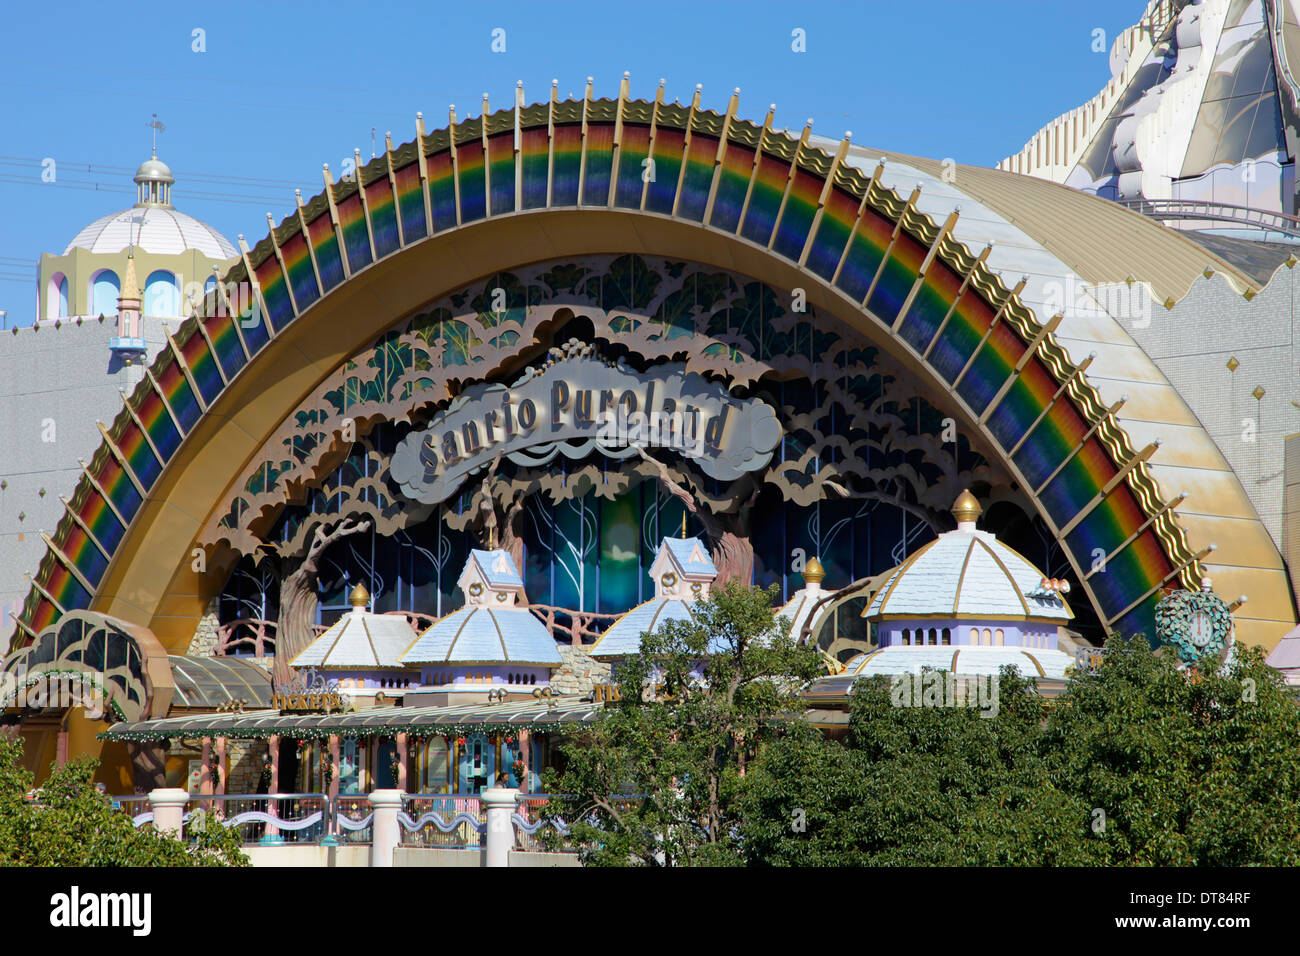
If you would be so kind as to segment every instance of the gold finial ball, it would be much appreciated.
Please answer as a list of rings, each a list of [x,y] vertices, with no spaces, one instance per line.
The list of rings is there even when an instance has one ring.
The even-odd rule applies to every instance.
[[[814,584],[818,584],[824,580],[825,576],[825,569],[816,556],[809,558],[802,573],[805,582]]]
[[[369,593],[362,583],[358,583],[350,593],[349,599],[352,606],[356,608],[365,608],[369,601]]]
[[[952,508],[952,513],[959,523],[969,521],[974,523],[983,512],[978,500],[968,489],[964,489],[957,498]]]

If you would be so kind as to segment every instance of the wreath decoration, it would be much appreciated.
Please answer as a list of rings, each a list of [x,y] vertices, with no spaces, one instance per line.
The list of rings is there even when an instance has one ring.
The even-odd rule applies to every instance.
[[[1155,610],[1156,633],[1161,642],[1176,647],[1180,660],[1189,663],[1221,655],[1227,643],[1232,626],[1231,614],[1225,602],[1212,591],[1181,591],[1174,592],[1159,600]],[[1204,643],[1198,644],[1192,632],[1193,621],[1198,614],[1206,615],[1210,624],[1210,636]]]

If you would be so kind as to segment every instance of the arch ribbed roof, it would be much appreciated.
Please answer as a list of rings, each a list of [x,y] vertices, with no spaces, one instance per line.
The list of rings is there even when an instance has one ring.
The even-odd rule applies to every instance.
[[[235,323],[218,289],[186,323],[108,428],[46,550],[16,626],[30,639],[68,610],[90,606],[167,624],[179,636],[201,614],[207,597],[144,588],[162,566],[188,560],[195,513],[212,508],[212,487],[238,476],[220,458],[245,462],[273,433],[272,414],[286,415],[329,372],[298,363],[309,338],[330,356],[352,353],[393,314],[411,312],[468,268],[487,276],[527,257],[586,252],[609,241],[760,274],[816,291],[817,303],[873,337],[952,398],[961,418],[1032,491],[1036,508],[1080,569],[1100,547],[1111,570],[1080,581],[1108,631],[1147,632],[1159,591],[1173,580],[1191,586],[1208,572],[1225,592],[1250,595],[1236,622],[1245,641],[1271,644],[1294,625],[1295,613],[1281,557],[1222,455],[1173,387],[1112,316],[1068,316],[1058,325],[1044,309],[1043,286],[1087,266],[1131,247],[1139,262],[1161,256],[1140,247],[1167,243],[1178,264],[1165,278],[1148,274],[1158,294],[1191,277],[1192,248],[1157,224],[1119,215],[1104,202],[1024,177],[967,167],[922,160],[875,165],[879,153],[842,143],[836,152],[737,116],[738,99],[722,114],[687,105],[630,100],[625,85],[617,100],[550,101],[456,121],[392,150],[295,209],[226,274],[226,281],[252,285],[261,323]],[[108,561],[68,543],[109,510],[126,530]],[[383,288],[386,308],[359,314],[346,283],[361,292]],[[252,389],[262,389],[254,412],[220,422]],[[639,178],[646,151],[662,160],[654,183]],[[181,403],[157,382],[175,363],[184,366],[174,381]],[[146,441],[146,428],[178,431],[172,444]],[[1207,562],[1214,538],[1234,542]],[[928,184],[919,202],[906,197],[919,179]],[[975,254],[989,238],[999,245],[986,260]],[[167,499],[172,508],[142,508],[150,496]],[[1181,487],[1190,495],[1176,510],[1169,496]],[[162,413],[143,423],[139,408],[171,409]],[[1024,288],[1011,286],[1017,272],[1034,273]],[[186,417],[190,407],[223,410]],[[1216,260],[1197,249],[1201,267]],[[133,559],[148,544],[150,561]]]
[[[671,620],[693,621],[695,617],[692,607],[693,603],[670,597],[662,597],[649,600],[631,609],[615,621],[592,646],[588,652],[594,659],[604,659],[635,655],[640,652],[642,634],[655,632],[663,622]]]
[[[290,662],[293,667],[318,667],[326,669],[385,668],[401,668],[400,655],[414,643],[417,635],[403,615],[362,613],[345,614]]]
[[[808,619],[819,602],[832,593],[820,588],[815,592],[811,592],[805,587],[792,594],[786,604],[776,611],[776,617],[787,617],[791,623],[790,636],[797,639]],[[817,610],[817,619],[825,616],[831,606],[829,601]]]
[[[251,660],[231,657],[207,657],[184,655],[169,655],[168,659],[176,693],[171,706],[177,708],[212,709],[235,700],[243,700],[252,708],[270,706],[272,689],[269,672]]]
[[[874,620],[898,616],[919,616],[1003,619],[1035,618],[1068,621],[1074,616],[1062,598],[1054,593],[1046,597],[1037,591],[1044,575],[1024,558],[987,532],[956,530],[943,534],[917,551],[892,573],[884,585],[876,594],[864,615]]]
[[[426,629],[400,658],[402,665],[437,664],[469,664],[521,663],[559,666],[562,662],[554,639],[543,624],[523,607],[494,608],[471,605],[445,616]]]
[[[873,167],[882,156],[892,163],[909,166],[955,188],[1013,224],[1089,283],[1119,283],[1131,278],[1150,283],[1156,302],[1179,301],[1208,268],[1224,276],[1237,292],[1254,294],[1263,287],[1257,280],[1187,236],[1123,206],[1048,180],[993,169],[959,164],[863,147],[850,147],[849,155]]]
[[[93,253],[114,254],[122,252],[133,244],[148,253],[169,255],[197,251],[214,260],[232,259],[238,255],[236,247],[213,227],[178,210],[154,206],[130,208],[101,217],[83,228],[66,247],[63,254],[68,255],[74,248],[83,248]]]

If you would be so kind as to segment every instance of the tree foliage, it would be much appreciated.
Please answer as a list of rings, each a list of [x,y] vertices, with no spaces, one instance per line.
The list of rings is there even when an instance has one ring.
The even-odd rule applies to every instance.
[[[802,709],[797,692],[820,669],[817,651],[796,645],[771,609],[777,592],[728,583],[694,605],[695,620],[667,620],[655,633],[643,635],[640,654],[622,663],[617,673],[621,700],[609,705],[601,721],[564,744],[565,770],[548,772],[544,781],[548,792],[568,795],[551,800],[543,813],[566,820],[571,828],[566,844],[578,848],[585,863],[603,865],[638,864],[660,866],[738,864],[741,819],[737,807],[746,772],[763,746],[780,735]]]
[[[772,618],[772,592],[727,585],[699,605],[695,622],[669,622],[643,637],[641,652],[617,672],[622,699],[563,747],[564,769],[546,774],[547,790],[559,794],[543,812],[570,824],[569,835],[547,838],[579,850],[585,863],[608,865],[1300,865],[1300,706],[1258,649],[1238,645],[1233,662],[1185,668],[1171,652],[1152,652],[1144,638],[1112,638],[1101,667],[1073,675],[1061,696],[1049,701],[1009,667],[998,679],[996,713],[972,707],[900,706],[886,677],[860,681],[851,696],[848,733],[836,741],[796,717],[805,711],[797,692],[820,668],[815,650],[796,646]]]
[[[0,734],[0,866],[136,866],[147,867],[248,866],[237,830],[218,825],[201,828],[194,843],[187,843],[155,830],[151,824],[136,828],[128,816],[113,809],[108,798],[96,790],[93,779],[97,761],[88,757],[76,757],[62,766],[55,766],[35,799],[29,799],[34,783],[33,775],[22,767],[22,739]]]
[[[893,707],[887,680],[861,682],[851,702],[851,732],[843,745],[810,734],[785,738],[768,747],[744,795],[742,851],[747,862],[760,865],[940,864],[945,865],[1295,865],[1300,862],[1300,709],[1259,649],[1238,645],[1235,664],[1181,670],[1172,654],[1153,654],[1144,639],[1111,639],[1101,668],[1072,677],[1065,692],[1049,706],[1012,672],[1003,671],[998,716],[987,720],[970,708]],[[804,829],[791,825],[797,809]]]

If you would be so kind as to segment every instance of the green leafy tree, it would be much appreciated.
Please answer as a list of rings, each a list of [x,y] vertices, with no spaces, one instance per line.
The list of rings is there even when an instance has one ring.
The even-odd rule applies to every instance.
[[[96,790],[93,779],[97,761],[87,757],[74,758],[62,766],[55,766],[35,799],[29,799],[34,783],[33,775],[22,767],[22,740],[0,734],[0,866],[139,866],[143,867],[248,866],[237,829],[215,824],[199,828],[195,842],[187,843],[155,830],[150,824],[136,829],[128,816],[113,809],[108,799]]]
[[[857,682],[850,706],[850,728],[845,744],[825,740],[813,730],[776,741],[763,755],[743,802],[745,857],[755,865],[1009,865],[1089,862],[1081,841],[1086,828],[1086,808],[1068,794],[1053,790],[1038,748],[1045,702],[1010,668],[999,677],[997,716],[984,716],[977,707],[896,707],[889,679],[879,677]]]
[[[764,751],[742,801],[745,860],[755,865],[1252,865],[1294,865],[1300,861],[1300,709],[1260,650],[1238,645],[1236,663],[1186,672],[1170,654],[1155,654],[1141,637],[1108,641],[1105,662],[1098,670],[1073,676],[1064,693],[1049,705],[1010,670],[1000,677],[998,715],[986,719],[970,708],[894,707],[887,679],[860,682],[851,701],[851,727],[844,746],[809,734],[777,740]]]
[[[1152,654],[1144,638],[1108,641],[1105,664],[1094,673],[1075,677],[1053,711],[1041,745],[1054,785],[1075,795],[1089,809],[1091,844],[1102,850],[1102,863],[1148,865],[1297,865],[1300,861],[1300,708],[1276,671],[1266,665],[1262,648],[1236,645],[1236,663],[1181,671],[1173,654]]]
[[[788,635],[788,622],[775,619],[772,604],[778,592],[732,584],[714,590],[694,607],[694,621],[665,621],[655,633],[643,635],[640,653],[624,662],[617,673],[621,699],[608,705],[601,719],[563,745],[564,772],[548,771],[544,786],[556,796],[543,811],[545,817],[565,819],[571,828],[567,839],[545,830],[551,841],[577,848],[586,864],[671,866],[739,864],[739,798],[747,771],[764,745],[784,733],[803,708],[797,692],[822,666],[817,650],[796,645]]]

